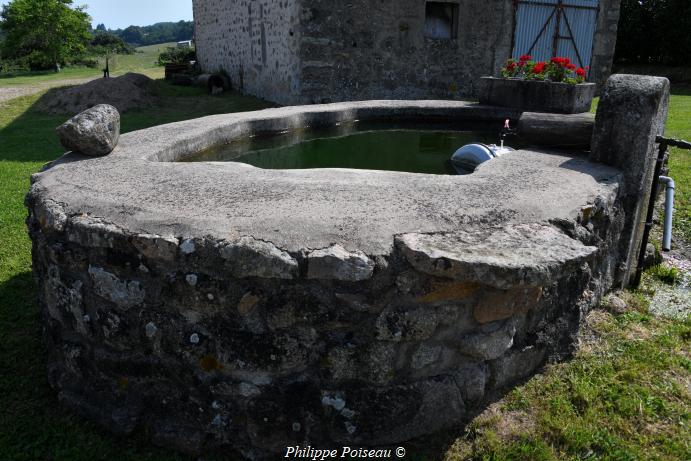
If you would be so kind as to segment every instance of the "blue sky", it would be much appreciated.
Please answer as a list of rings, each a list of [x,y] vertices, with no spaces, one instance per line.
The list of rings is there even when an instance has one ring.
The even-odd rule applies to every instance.
[[[94,28],[98,23],[103,23],[110,29],[124,28],[130,25],[146,26],[158,22],[186,20],[192,20],[192,0],[74,0],[74,5],[88,5],[87,12],[92,16]],[[8,4],[10,0],[0,0],[0,5]]]

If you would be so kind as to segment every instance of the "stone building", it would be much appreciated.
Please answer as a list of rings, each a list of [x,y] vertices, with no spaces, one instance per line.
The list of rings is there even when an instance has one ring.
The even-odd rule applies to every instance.
[[[571,57],[574,62],[590,68],[590,80],[601,84],[610,73],[616,39],[620,0],[327,0],[193,0],[198,60],[206,72],[226,71],[236,89],[282,104],[312,103],[367,99],[414,99],[471,97],[475,95],[479,76],[496,75],[507,58],[527,53],[543,60],[555,55]]]

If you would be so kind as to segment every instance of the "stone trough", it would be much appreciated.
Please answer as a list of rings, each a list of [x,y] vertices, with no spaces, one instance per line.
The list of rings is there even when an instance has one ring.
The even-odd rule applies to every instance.
[[[111,155],[93,159],[69,153],[35,176],[27,200],[34,261],[49,348],[49,379],[66,406],[121,435],[142,429],[156,443],[194,454],[228,446],[250,458],[273,457],[289,445],[334,446],[377,446],[395,444],[460,424],[511,385],[531,375],[547,360],[568,356],[583,313],[597,303],[604,292],[625,277],[631,215],[624,204],[632,175],[575,153],[528,149],[484,163],[472,176],[450,176],[355,170],[264,170],[237,163],[178,163],[172,161],[242,136],[357,119],[519,119],[522,115],[506,109],[445,101],[372,101],[286,108],[208,117],[125,134]],[[659,123],[664,97],[660,96],[642,117],[642,125]],[[614,146],[645,158],[651,145],[639,146]],[[617,142],[598,117],[596,135]]]

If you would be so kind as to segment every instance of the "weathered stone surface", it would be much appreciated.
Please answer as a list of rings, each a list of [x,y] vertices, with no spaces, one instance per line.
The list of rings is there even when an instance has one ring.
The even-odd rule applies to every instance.
[[[353,441],[369,445],[382,445],[396,443],[408,440],[415,434],[434,431],[460,423],[465,415],[465,406],[455,381],[448,377],[438,377],[407,385],[384,387],[361,387],[342,394],[342,405],[354,412],[353,417],[348,419],[341,417],[333,418],[329,428],[330,436],[337,442]]]
[[[499,228],[491,228],[469,232],[460,231],[446,235],[408,234],[397,237],[397,244],[410,263],[417,269],[428,274],[460,280],[464,280],[491,285],[501,289],[507,289],[517,285],[537,286],[546,284],[559,270],[579,265],[595,252],[596,248],[572,239],[551,226],[538,224],[536,225],[516,225]]]
[[[339,245],[335,245],[326,249],[322,249],[313,251],[307,256],[308,264],[308,272],[307,277],[311,279],[319,279],[347,281],[354,282],[366,280],[372,277],[375,265],[374,262],[361,251],[353,252],[349,252]]]
[[[298,266],[297,261],[286,252],[279,249],[274,244],[249,237],[242,237],[239,241],[223,245],[220,251],[223,258],[227,261],[226,265],[234,276],[239,278],[252,277],[291,279],[296,275]]]
[[[90,266],[88,272],[94,285],[95,292],[100,296],[111,301],[121,308],[126,309],[142,303],[145,296],[145,292],[140,283],[136,281],[125,281],[121,280],[115,275],[106,271],[102,268]]]
[[[165,163],[181,155],[255,131],[281,129],[311,123],[387,114],[394,118],[411,114],[433,118],[448,114],[482,118],[506,115],[462,103],[382,101],[282,109],[211,117],[123,136],[116,151],[107,157],[76,162],[82,156],[68,156],[35,177],[27,201],[30,211],[27,223],[34,244],[33,259],[46,326],[51,384],[58,390],[104,400],[85,415],[108,428],[114,409],[137,416],[137,425],[154,440],[197,455],[229,445],[247,455],[272,459],[289,444],[378,444],[421,436],[463,420],[467,403],[480,410],[487,402],[486,386],[522,372],[520,359],[499,368],[498,361],[528,347],[549,346],[550,358],[566,352],[578,327],[578,313],[599,302],[617,256],[610,251],[620,232],[618,171],[563,154],[527,150],[488,163],[471,176],[461,177],[339,170],[271,171],[230,163]],[[367,275],[374,260],[371,276],[355,281],[343,280],[338,269],[330,268],[332,279],[310,278],[310,252],[337,245],[349,250],[337,263],[347,265],[354,254],[356,275]],[[82,402],[70,400],[66,403],[80,411]]]
[[[171,262],[174,260],[178,251],[179,242],[177,238],[145,234],[136,236],[132,239],[132,243],[142,255],[149,259],[160,260]]]
[[[484,293],[474,308],[474,317],[477,322],[482,324],[509,318],[515,315],[524,314],[536,306],[542,294],[542,287],[532,287],[528,288],[520,287],[515,287],[507,290],[490,290]]]
[[[547,353],[544,348],[533,346],[529,346],[519,351],[515,351],[500,358],[491,363],[492,385],[496,388],[503,387],[530,376],[543,362]]]
[[[628,309],[627,303],[622,299],[618,295],[612,294],[605,299],[604,304],[607,309],[616,314],[621,314],[625,313]]]
[[[234,88],[283,104],[309,103],[347,100],[409,98],[432,99],[476,96],[480,77],[487,75],[499,75],[500,68],[511,55],[515,13],[512,2],[507,0],[453,1],[458,7],[457,33],[450,39],[433,39],[426,36],[425,6],[418,0],[400,0],[373,8],[371,0],[335,1],[311,0],[270,0],[262,6],[216,0],[194,0],[195,42],[200,65],[207,72],[227,71]],[[601,0],[597,22],[594,26],[595,37],[591,67],[591,82],[602,83],[609,74],[614,52],[620,0]]]
[[[524,112],[520,117],[517,127],[521,142],[525,142],[541,146],[559,146],[573,148],[590,149],[595,121],[595,115],[588,112],[580,114],[551,114],[528,112]]]
[[[69,150],[90,156],[103,156],[109,154],[114,149],[118,142],[120,134],[120,116],[116,108],[104,104],[100,104],[78,114],[56,129],[62,145]]]
[[[469,335],[459,340],[459,351],[466,355],[483,360],[491,360],[501,356],[512,347],[515,333],[516,333],[516,327],[513,322],[509,321],[501,327],[489,333],[480,332]]]
[[[462,397],[467,405],[473,405],[479,403],[485,395],[486,386],[489,379],[489,367],[484,364],[475,364],[471,365],[467,365],[458,370],[453,376],[461,392]]]
[[[622,268],[617,275],[622,287],[626,287],[636,268],[652,184],[657,154],[655,143],[656,137],[663,134],[668,111],[670,83],[666,78],[634,75],[617,74],[610,77],[606,84],[598,106],[591,150],[591,159],[620,168],[624,172],[625,180],[621,193],[625,197],[622,201],[626,215],[625,229],[620,240],[620,250],[623,262]]]
[[[597,87],[594,83],[585,83],[577,85],[573,85],[566,83],[557,83],[546,81],[509,79],[489,77],[482,77],[480,81],[479,98],[481,104],[509,107],[529,111],[553,112],[565,114],[572,114],[589,112]]]

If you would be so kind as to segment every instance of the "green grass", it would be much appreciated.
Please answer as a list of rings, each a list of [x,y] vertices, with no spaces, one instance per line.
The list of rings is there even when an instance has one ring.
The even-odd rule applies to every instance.
[[[42,460],[63,461],[122,460],[179,460],[186,459],[161,450],[154,450],[135,440],[121,440],[105,434],[92,425],[62,410],[46,380],[44,352],[41,343],[41,323],[36,302],[36,291],[31,272],[30,245],[24,223],[26,212],[23,201],[29,186],[29,177],[44,164],[57,158],[62,152],[53,129],[64,121],[68,116],[49,116],[31,110],[41,95],[34,95],[11,100],[0,108],[0,461]],[[160,93],[166,97],[164,106],[157,109],[123,114],[123,131],[130,131],[164,123],[213,114],[265,108],[267,104],[254,98],[228,94],[213,98],[194,88],[177,88],[158,81]]]
[[[670,173],[677,185],[675,193],[675,208],[674,227],[675,233],[687,242],[691,242],[691,151],[672,148],[669,160]],[[669,137],[680,138],[691,142],[691,88],[687,87],[673,90],[666,133]]]
[[[507,397],[474,420],[463,438],[458,439],[445,456],[448,461],[476,459],[495,460],[691,460],[689,426],[691,397],[687,386],[691,367],[688,347],[691,336],[691,321],[681,322],[654,318],[645,313],[633,310],[617,316],[597,309],[590,314],[588,321],[592,337],[573,360],[551,367],[546,373],[536,376],[524,385],[513,390]]]
[[[687,439],[690,401],[687,387],[690,368],[688,346],[691,333],[688,322],[654,319],[645,313],[646,296],[638,292],[628,301],[638,309],[617,317],[601,312],[591,324],[597,338],[572,361],[554,367],[512,392],[493,414],[480,416],[444,455],[448,459],[529,460],[536,459],[691,459]],[[47,116],[32,109],[41,94],[19,98],[0,105],[0,461],[84,461],[101,460],[162,461],[186,459],[169,452],[153,449],[138,439],[118,439],[61,409],[46,380],[45,359],[41,341],[41,323],[31,271],[30,242],[26,235],[24,197],[29,187],[29,176],[62,153],[53,129],[65,120],[66,116]],[[230,94],[211,98],[198,89],[173,87],[158,82],[158,90],[165,98],[164,106],[157,109],[123,114],[123,132],[205,115],[263,108],[266,104],[255,99]],[[690,138],[689,114],[691,95],[674,93],[668,132],[676,136]],[[688,212],[691,181],[688,169],[690,154],[675,151],[672,160],[672,174],[677,180],[680,197],[677,205]],[[148,65],[145,56],[134,56],[132,66]]]
[[[111,74],[115,76],[130,72],[142,73],[152,78],[162,78],[164,71],[162,67],[157,66],[156,62],[160,53],[165,51],[167,47],[177,45],[173,43],[165,43],[137,48],[135,53],[130,55],[117,55],[113,57],[110,63]],[[8,75],[0,73],[0,86],[25,85],[49,83],[53,81],[75,79],[94,78],[102,76],[102,70],[105,66],[105,58],[99,58],[100,64],[99,68],[75,67],[68,67],[57,73],[51,71],[31,72]]]

